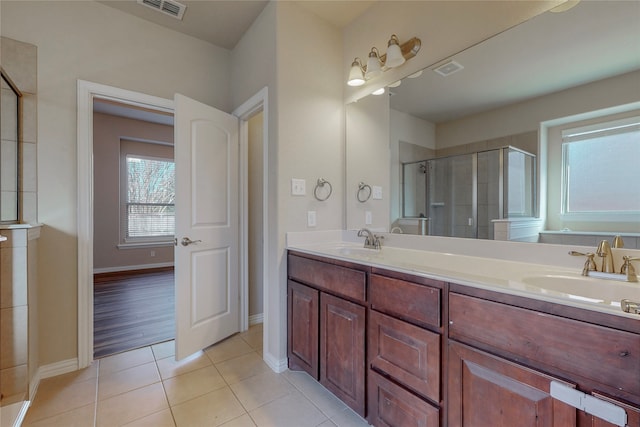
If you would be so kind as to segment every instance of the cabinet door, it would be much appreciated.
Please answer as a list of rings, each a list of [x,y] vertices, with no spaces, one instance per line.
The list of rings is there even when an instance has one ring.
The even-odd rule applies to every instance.
[[[366,309],[361,306],[321,292],[320,303],[321,310],[320,345],[320,382],[361,416],[365,417],[365,329]]]
[[[547,375],[457,343],[451,342],[449,346],[449,391],[448,422],[451,427],[501,426],[538,427],[563,427],[576,426],[576,409],[549,396],[551,380],[560,381]]]
[[[319,291],[290,280],[288,284],[288,348],[289,368],[293,370],[304,370],[317,380],[319,379],[318,361],[319,355],[318,347],[319,339]]]

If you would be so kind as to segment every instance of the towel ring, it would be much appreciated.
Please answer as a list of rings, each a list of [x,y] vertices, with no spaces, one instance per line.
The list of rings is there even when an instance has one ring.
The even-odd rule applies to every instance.
[[[358,184],[357,199],[358,201],[362,203],[368,201],[371,196],[372,189],[369,185],[364,183],[365,182],[361,182]],[[363,195],[363,194],[363,193],[367,195]]]
[[[332,192],[332,187],[331,183],[323,178],[319,178],[316,185],[314,189],[314,197],[319,201],[325,201],[331,196]],[[324,188],[325,184],[328,185],[328,193],[323,198],[322,196],[318,194],[320,189]]]

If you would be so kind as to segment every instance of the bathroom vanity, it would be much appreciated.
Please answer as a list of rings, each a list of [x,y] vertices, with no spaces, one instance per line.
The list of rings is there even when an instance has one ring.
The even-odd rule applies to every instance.
[[[610,426],[617,425],[640,426],[640,316],[590,308],[579,303],[563,303],[562,297],[536,295],[532,288],[518,289],[518,285],[497,277],[495,287],[486,278],[452,274],[448,278],[445,257],[429,273],[428,260],[420,271],[409,266],[415,253],[388,250],[396,259],[390,261],[378,253],[355,246],[344,246],[334,250],[290,248],[288,254],[288,352],[290,369],[306,371],[374,426]],[[509,266],[496,266],[496,276],[510,277]],[[462,257],[463,266],[473,261]]]

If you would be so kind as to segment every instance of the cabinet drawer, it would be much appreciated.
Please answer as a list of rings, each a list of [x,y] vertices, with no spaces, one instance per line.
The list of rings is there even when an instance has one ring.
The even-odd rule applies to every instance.
[[[372,274],[370,278],[370,300],[372,308],[395,316],[420,325],[440,327],[441,323],[441,312],[440,308],[441,290],[436,288],[393,278]]]
[[[369,423],[377,427],[439,427],[439,410],[430,404],[384,378],[370,369],[368,378],[369,382],[368,397]]]
[[[323,290],[355,300],[364,302],[366,299],[366,273],[361,271],[320,261],[289,254],[288,259],[288,271],[289,277],[303,283],[309,284],[319,289]]]
[[[403,321],[372,311],[370,314],[368,351],[370,359],[370,367],[389,375],[395,380],[423,396],[437,402],[440,398],[440,335],[423,329]]]
[[[634,395],[640,395],[640,335],[533,311],[463,295],[451,293],[449,297],[449,334],[451,338],[477,345],[494,348],[510,354],[520,360],[529,361],[604,384],[614,385],[617,390]]]

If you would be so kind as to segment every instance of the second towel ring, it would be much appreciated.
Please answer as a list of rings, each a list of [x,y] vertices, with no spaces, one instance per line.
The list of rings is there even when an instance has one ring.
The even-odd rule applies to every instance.
[[[358,183],[357,200],[362,203],[368,201],[371,196],[372,191],[371,187],[363,182]]]
[[[331,183],[323,178],[319,178],[316,185],[314,189],[314,197],[319,201],[325,201],[331,196],[332,192],[332,187]],[[319,193],[319,189],[320,189],[324,188],[325,184],[328,185],[328,193],[323,198]]]

